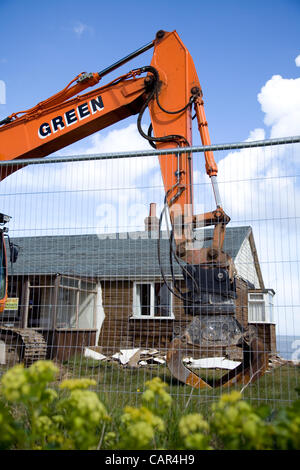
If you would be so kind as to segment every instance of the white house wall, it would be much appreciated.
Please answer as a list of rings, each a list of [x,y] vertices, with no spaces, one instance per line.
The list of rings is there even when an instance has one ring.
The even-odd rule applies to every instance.
[[[97,285],[97,296],[96,315],[96,330],[97,328],[96,336],[96,340],[95,344],[98,345],[98,342],[101,329],[105,318],[105,314],[102,301],[102,292],[101,283],[100,283],[98,284]]]
[[[239,276],[248,281],[252,283],[256,288],[260,288],[259,280],[255,266],[255,262],[253,254],[251,248],[250,243],[248,238],[245,238],[236,257],[234,261],[237,272]]]
[[[91,328],[91,330],[94,326],[94,305],[96,300],[95,298],[95,294],[93,293],[89,293],[81,292],[80,295],[79,309],[78,316],[78,325],[79,329],[81,328],[85,329],[86,328]]]

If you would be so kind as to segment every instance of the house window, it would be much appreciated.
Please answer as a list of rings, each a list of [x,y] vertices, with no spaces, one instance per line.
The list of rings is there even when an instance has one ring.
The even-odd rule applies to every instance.
[[[251,293],[248,294],[248,321],[254,323],[258,322],[269,323],[274,323],[273,312],[273,299],[274,291],[270,290],[270,291]]]
[[[268,293],[268,297],[269,315],[269,319],[271,323],[273,323],[275,322],[274,313],[273,296],[274,295],[270,292]]]
[[[63,328],[86,329],[91,329],[95,327],[95,317],[97,297],[96,283],[91,281],[86,281],[76,278],[62,276],[59,283],[58,292],[56,322],[56,328]]]
[[[51,278],[44,279],[40,279],[46,284],[32,285],[28,282],[28,311],[27,326],[33,328],[44,328],[42,329],[57,328],[94,329],[96,322],[97,294],[97,287],[95,282],[67,276],[58,276],[54,282]]]
[[[165,283],[146,282],[134,283],[133,302],[133,316],[140,318],[174,318],[172,311],[172,298],[171,293]]]
[[[251,294],[250,292],[249,296],[248,315],[249,321],[251,321],[255,322],[260,321],[264,322],[265,320],[265,304],[264,295],[262,294]]]
[[[27,326],[31,328],[43,328],[47,329],[51,328],[53,319],[52,318],[52,306],[55,302],[55,286],[50,281],[48,285],[28,285],[29,292],[28,315]]]

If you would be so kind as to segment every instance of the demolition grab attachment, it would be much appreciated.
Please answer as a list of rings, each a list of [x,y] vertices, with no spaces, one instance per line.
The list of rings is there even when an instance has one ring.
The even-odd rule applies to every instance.
[[[206,214],[201,218],[205,225],[215,225],[211,247],[186,251],[185,258],[187,263],[182,269],[186,291],[181,293],[185,313],[193,319],[184,332],[173,339],[170,345],[167,355],[167,364],[173,376],[182,382],[196,388],[207,388],[224,387],[239,384],[246,386],[260,377],[266,370],[268,366],[268,354],[264,349],[264,344],[258,337],[256,328],[252,325],[245,328],[236,320],[236,273],[233,261],[229,255],[223,251],[223,245],[226,225],[230,220],[220,207],[215,212]],[[189,369],[184,365],[183,360],[191,350],[200,352],[200,356],[219,353],[223,356],[233,347],[242,352],[242,361],[236,368],[226,373],[219,379],[205,380]]]
[[[194,319],[186,329],[183,334],[173,339],[167,354],[167,363],[172,375],[182,382],[187,384],[195,388],[207,388],[224,387],[239,384],[246,386],[261,376],[267,368],[268,364],[268,354],[264,350],[264,345],[257,336],[255,328],[244,330],[239,324],[235,318],[217,315],[212,317],[206,316],[202,316]],[[218,379],[204,380],[185,366],[182,361],[189,346],[195,348],[200,347],[203,352],[210,347],[216,348],[221,347],[235,346],[242,349],[243,353],[243,360],[235,369],[231,370]]]

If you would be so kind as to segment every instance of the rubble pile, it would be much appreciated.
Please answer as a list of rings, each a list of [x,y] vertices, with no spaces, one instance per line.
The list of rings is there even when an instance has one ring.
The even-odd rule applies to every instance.
[[[288,360],[276,355],[277,356],[272,356],[269,360],[269,366],[268,371],[270,372],[272,369],[283,366],[284,365],[291,365],[295,366],[300,365],[300,361]]]
[[[85,347],[84,356],[98,361],[109,361],[116,362],[126,367],[151,367],[166,364],[166,355],[163,355],[158,349],[142,349],[138,348],[128,349],[120,349],[120,351],[110,356],[102,354],[99,347]],[[240,362],[228,359],[227,357],[215,357],[196,359],[189,357],[183,359],[184,364],[189,368],[222,369],[231,370],[237,367],[240,363]],[[299,361],[292,361],[284,359],[277,355],[270,357],[268,370],[265,372],[271,372],[272,369],[288,364],[293,365],[299,364]]]
[[[95,360],[104,361],[112,361],[117,362],[125,366],[135,367],[139,367],[155,365],[164,364],[166,363],[166,356],[162,354],[162,353],[155,349],[142,349],[138,348],[130,349],[119,349],[121,350],[110,357],[104,355],[100,352],[96,350],[100,348],[88,347],[90,348],[85,348],[84,356]]]

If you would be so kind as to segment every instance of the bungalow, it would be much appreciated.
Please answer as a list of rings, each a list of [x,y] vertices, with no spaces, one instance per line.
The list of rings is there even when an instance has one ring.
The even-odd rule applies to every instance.
[[[146,218],[146,231],[98,235],[44,236],[15,238],[11,240],[20,248],[18,260],[9,271],[10,298],[15,299],[1,317],[1,325],[6,327],[32,329],[42,334],[47,344],[47,356],[59,360],[65,360],[86,346],[100,346],[103,354],[113,354],[121,349],[137,347],[167,350],[169,342],[192,320],[184,312],[181,301],[168,290],[163,282],[157,254],[157,242],[158,234],[155,226],[150,230]],[[237,288],[236,317],[243,326],[255,324],[267,350],[276,352],[275,325],[273,315],[273,290],[265,288],[257,254],[251,226],[227,227],[224,249],[233,259],[238,273]],[[167,237],[163,236],[161,242],[161,264],[171,284],[171,276],[169,265],[169,245]],[[211,238],[213,229],[206,228],[197,231],[198,242],[206,246]],[[174,274],[177,282],[183,282],[181,270],[174,264]]]

